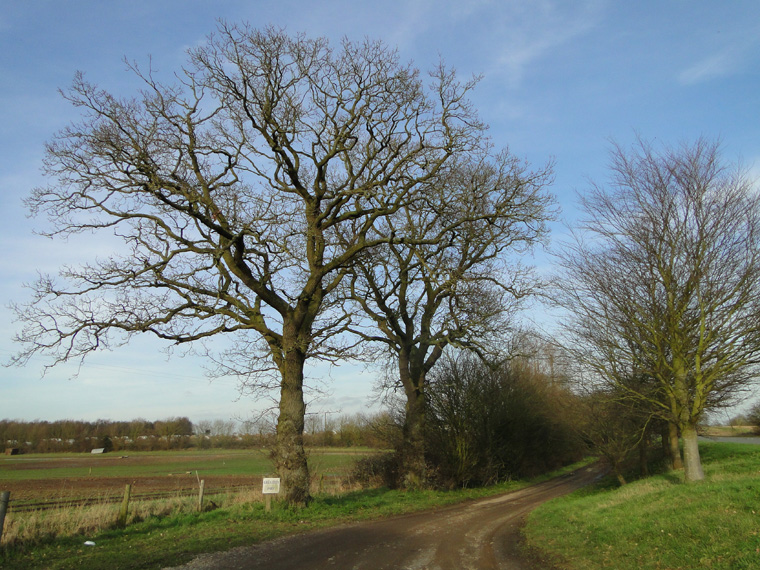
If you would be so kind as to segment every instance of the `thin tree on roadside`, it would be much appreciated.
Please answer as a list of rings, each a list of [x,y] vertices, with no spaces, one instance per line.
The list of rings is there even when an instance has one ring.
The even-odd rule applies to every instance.
[[[652,413],[672,423],[683,437],[685,478],[688,482],[704,478],[697,443],[697,425],[705,411],[740,396],[753,380],[760,355],[760,197],[752,183],[739,168],[722,161],[718,143],[699,138],[695,143],[659,150],[641,139],[630,151],[615,145],[611,157],[611,179],[607,185],[594,185],[580,200],[585,217],[579,224],[573,240],[559,254],[561,269],[556,300],[566,311],[566,345],[575,359],[590,371],[597,382],[611,384],[628,397],[644,402]],[[632,377],[649,378],[652,382],[630,383]]]
[[[425,431],[427,376],[449,346],[469,350],[494,363],[505,358],[509,351],[505,345],[515,328],[515,313],[524,300],[540,290],[541,282],[521,258],[547,236],[546,222],[553,216],[553,198],[546,190],[552,179],[551,163],[534,170],[506,150],[450,162],[429,186],[422,202],[411,202],[383,220],[382,233],[407,236],[405,240],[366,252],[351,271],[349,300],[364,317],[363,326],[351,326],[351,330],[368,343],[366,348],[374,357],[390,361],[392,387],[403,393],[405,401],[403,440],[399,455],[400,484],[408,488],[426,484]]]

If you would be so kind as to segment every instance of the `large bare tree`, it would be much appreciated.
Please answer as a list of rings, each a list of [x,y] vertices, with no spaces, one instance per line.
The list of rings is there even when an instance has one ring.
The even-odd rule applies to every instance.
[[[595,372],[597,378],[615,385],[620,391],[647,404],[652,413],[672,423],[679,430],[684,441],[685,480],[703,479],[697,441],[697,424],[706,410],[737,396],[752,381],[760,351],[760,196],[740,169],[721,160],[718,143],[699,138],[695,143],[658,151],[641,139],[630,151],[618,146],[613,149],[609,185],[595,185],[580,199],[585,215],[573,240],[560,255],[564,271],[559,280],[559,301],[569,313],[566,323],[572,355]],[[649,382],[630,382],[631,378],[648,378]]]
[[[275,458],[289,504],[305,504],[309,499],[309,476],[303,444],[304,414],[304,365],[309,357],[334,358],[342,353],[338,337],[345,320],[330,300],[356,254],[396,238],[374,231],[382,219],[408,204],[451,158],[476,148],[484,128],[465,97],[475,81],[461,83],[442,65],[425,78],[380,42],[368,41],[330,46],[326,40],[287,35],[280,30],[221,24],[204,45],[189,50],[188,64],[169,85],[157,80],[154,73],[130,66],[144,86],[137,97],[119,98],[78,77],[64,96],[82,111],[82,120],[61,131],[47,147],[45,166],[51,185],[35,189],[28,201],[31,211],[49,214],[53,237],[95,231],[120,237],[124,246],[112,256],[62,270],[58,279],[44,276],[34,286],[34,300],[16,308],[25,326],[18,336],[24,347],[18,363],[39,352],[52,355],[52,364],[83,357],[97,349],[128,341],[135,334],[149,333],[175,343],[194,343],[222,334],[231,340],[230,350],[216,359],[223,371],[242,373],[249,384],[279,389],[279,412]]]
[[[552,178],[551,164],[534,170],[505,150],[494,154],[485,149],[481,154],[472,153],[466,160],[451,161],[428,187],[423,201],[410,203],[383,220],[383,233],[407,236],[404,240],[367,252],[352,271],[350,297],[367,319],[368,328],[352,327],[355,332],[375,346],[378,352],[390,358],[394,387],[403,392],[405,399],[404,437],[400,457],[401,485],[418,486],[424,483],[426,469],[424,439],[427,375],[449,346],[477,352],[481,357],[496,361],[505,356],[505,343],[515,326],[514,314],[521,301],[536,291],[540,284],[531,268],[521,263],[522,256],[546,236],[546,221],[552,217],[552,197],[545,191]]]

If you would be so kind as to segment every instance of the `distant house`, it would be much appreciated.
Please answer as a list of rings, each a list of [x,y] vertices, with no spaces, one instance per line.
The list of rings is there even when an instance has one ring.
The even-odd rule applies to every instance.
[[[95,448],[91,450],[91,454],[101,454],[106,453],[106,452],[105,448]]]
[[[19,455],[20,453],[20,449],[18,448],[5,448],[5,455]]]

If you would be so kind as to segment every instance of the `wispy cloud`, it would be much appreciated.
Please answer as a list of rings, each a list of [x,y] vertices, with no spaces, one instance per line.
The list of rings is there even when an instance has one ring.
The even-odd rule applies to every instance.
[[[690,85],[712,80],[719,77],[729,76],[739,72],[747,65],[757,50],[760,39],[753,33],[751,38],[736,41],[700,59],[679,73],[678,80],[685,85]]]
[[[519,84],[527,68],[551,51],[587,33],[599,24],[608,0],[591,0],[569,3],[556,0],[472,0],[465,2],[458,0],[408,0],[397,5],[391,21],[384,10],[371,9],[382,37],[391,45],[400,49],[402,53],[418,51],[438,51],[449,61],[474,62],[473,71],[491,76],[506,76],[510,84]]]
[[[400,8],[400,13],[398,17],[394,19],[394,26],[390,29],[386,39],[387,43],[392,46],[404,51],[413,46],[417,39],[430,29],[434,19],[435,9],[435,5],[429,0],[418,0],[404,3],[403,7]]]
[[[494,62],[496,71],[508,77],[511,86],[517,86],[524,77],[525,70],[552,51],[592,31],[601,21],[604,11],[604,2],[564,3],[545,1],[532,3],[513,2],[506,5],[499,15],[501,32],[497,55]]]
[[[739,66],[739,64],[735,50],[728,50],[715,54],[711,55],[697,62],[681,72],[678,77],[680,82],[687,85],[694,84],[710,80],[717,77],[729,75],[735,72]]]

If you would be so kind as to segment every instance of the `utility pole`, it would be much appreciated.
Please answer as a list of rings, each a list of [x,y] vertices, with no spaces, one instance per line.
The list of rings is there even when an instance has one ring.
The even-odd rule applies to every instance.
[[[326,411],[320,413],[324,413],[324,426],[323,430],[326,434],[327,430],[327,418],[328,414],[336,414],[340,412],[334,411]]]

